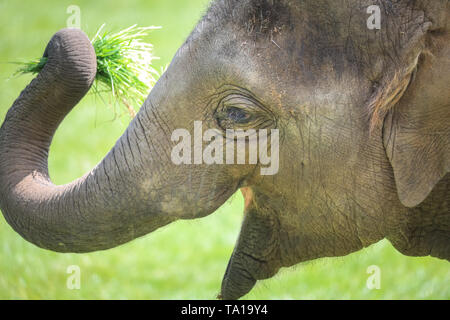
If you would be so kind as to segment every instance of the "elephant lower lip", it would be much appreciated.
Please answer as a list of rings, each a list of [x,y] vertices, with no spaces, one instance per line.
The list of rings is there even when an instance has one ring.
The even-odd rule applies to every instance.
[[[241,178],[238,182],[236,188],[237,189],[239,189],[246,186],[245,179],[247,178]]]
[[[236,188],[230,189],[226,188],[220,192],[216,194],[213,200],[212,199],[213,203],[222,203],[229,199],[233,194],[235,192],[233,191],[238,189],[238,187],[234,187]]]

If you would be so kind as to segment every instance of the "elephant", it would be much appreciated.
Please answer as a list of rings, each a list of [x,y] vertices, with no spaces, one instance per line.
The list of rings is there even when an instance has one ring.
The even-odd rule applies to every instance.
[[[226,270],[218,298],[238,299],[248,293],[258,281],[274,276],[280,269],[318,258],[344,256],[387,238],[403,255],[450,259],[450,24],[450,1],[440,0],[214,0],[172,60],[123,134],[102,161],[83,177],[64,185],[54,185],[49,178],[48,155],[52,137],[62,120],[90,89],[96,75],[96,56],[89,39],[79,29],[62,29],[52,37],[43,54],[48,60],[44,68],[21,93],[8,112],[0,130],[0,208],[6,220],[23,238],[39,247],[58,252],[84,253],[116,247],[180,219],[197,219],[211,214],[240,188],[244,196],[245,208],[240,233]],[[268,137],[278,136],[266,144],[273,154],[276,144],[278,167],[274,174],[263,174],[261,161],[194,163],[173,161],[173,151],[179,141],[172,136],[180,128],[192,134],[200,120],[202,133],[213,130],[228,143],[237,138],[226,139],[229,131],[266,130]],[[369,28],[369,6],[379,9],[380,28]],[[243,143],[251,147],[248,136]]]

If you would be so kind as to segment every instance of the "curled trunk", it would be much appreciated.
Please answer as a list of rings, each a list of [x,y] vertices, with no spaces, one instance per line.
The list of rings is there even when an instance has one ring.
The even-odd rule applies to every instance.
[[[134,239],[174,220],[174,216],[163,214],[159,204],[150,200],[159,197],[158,193],[150,197],[147,192],[154,187],[155,178],[148,175],[146,162],[154,162],[149,154],[150,145],[141,143],[148,135],[146,129],[149,118],[141,111],[105,158],[90,172],[70,184],[57,186],[50,182],[47,165],[49,148],[54,133],[61,121],[88,91],[96,75],[96,56],[90,41],[80,30],[64,29],[54,35],[44,53],[48,61],[41,73],[28,85],[10,109],[0,130],[0,207],[8,223],[26,239],[40,247],[62,252],[85,252],[110,248]],[[151,169],[160,170],[157,164]]]

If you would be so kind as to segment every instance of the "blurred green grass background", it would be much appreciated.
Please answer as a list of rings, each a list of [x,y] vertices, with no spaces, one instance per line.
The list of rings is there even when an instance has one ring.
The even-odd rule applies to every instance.
[[[243,207],[241,194],[236,194],[215,213],[198,221],[179,221],[142,238],[112,250],[80,255],[55,253],[40,249],[24,241],[0,216],[0,299],[214,299],[219,292],[221,281],[239,231]],[[0,0],[0,121],[4,119],[7,110],[32,77],[28,76],[9,79],[18,66],[7,63],[40,57],[48,41],[57,30],[66,26],[68,5],[76,4],[81,8],[81,27],[91,38],[103,22],[108,30],[116,31],[137,23],[141,26],[156,25],[164,28],[153,32],[149,40],[154,46],[155,55],[162,58],[154,64],[157,69],[166,65],[190,32],[206,8],[208,0],[131,0],[114,3],[110,1],[26,1]],[[430,257],[416,258],[402,256],[385,240],[364,250],[345,257],[319,260],[302,264],[290,269],[283,270],[274,278],[259,283],[245,299],[450,299],[450,275],[448,262]],[[130,118],[121,110],[107,106],[92,95],[88,95],[70,114],[57,131],[51,150],[49,163],[51,176],[55,183],[65,183],[83,175],[100,161],[124,130]],[[81,290],[70,290],[65,286],[69,275],[65,272],[70,265],[78,265],[81,269]],[[370,265],[378,265],[381,271],[381,290],[369,290],[365,284],[369,275],[365,272]]]

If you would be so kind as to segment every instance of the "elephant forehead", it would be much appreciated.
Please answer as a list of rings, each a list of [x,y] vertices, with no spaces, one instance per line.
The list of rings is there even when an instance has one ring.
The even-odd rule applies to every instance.
[[[300,105],[309,103],[308,96],[335,101],[336,97],[328,98],[336,94],[336,89],[346,83],[345,90],[339,92],[348,92],[353,88],[360,88],[362,83],[354,84],[366,75],[374,73],[370,70],[374,65],[380,70],[380,63],[366,63],[360,57],[364,55],[359,51],[362,46],[352,44],[357,43],[359,38],[342,29],[341,24],[331,25],[326,22],[324,27],[318,22],[310,26],[307,22],[314,19],[303,17],[305,13],[298,13],[298,9],[293,9],[287,5],[277,13],[269,13],[257,6],[252,8],[259,10],[268,16],[266,23],[258,27],[261,31],[255,32],[255,25],[261,24],[261,15],[256,21],[245,22],[251,10],[242,6],[265,1],[245,1],[230,12],[223,8],[225,1],[219,1],[213,5],[204,19],[198,24],[196,29],[180,51],[180,55],[189,60],[187,71],[190,77],[195,77],[199,85],[211,85],[211,81],[204,81],[211,79],[218,81],[217,87],[224,83],[237,84],[253,92],[259,97],[270,96],[271,104],[280,105],[281,98],[300,96],[301,100],[289,101],[289,104]],[[230,20],[232,15],[239,15],[239,19]],[[366,24],[359,23],[364,29]],[[291,21],[292,15],[297,18]],[[273,18],[276,22],[269,22]],[[328,17],[321,20],[327,21]]]
[[[246,31],[250,35],[270,36],[272,32],[290,27],[291,21],[291,12],[290,1],[243,0],[219,0],[212,3],[207,13],[202,21],[212,21],[221,23],[222,25],[230,22]]]

